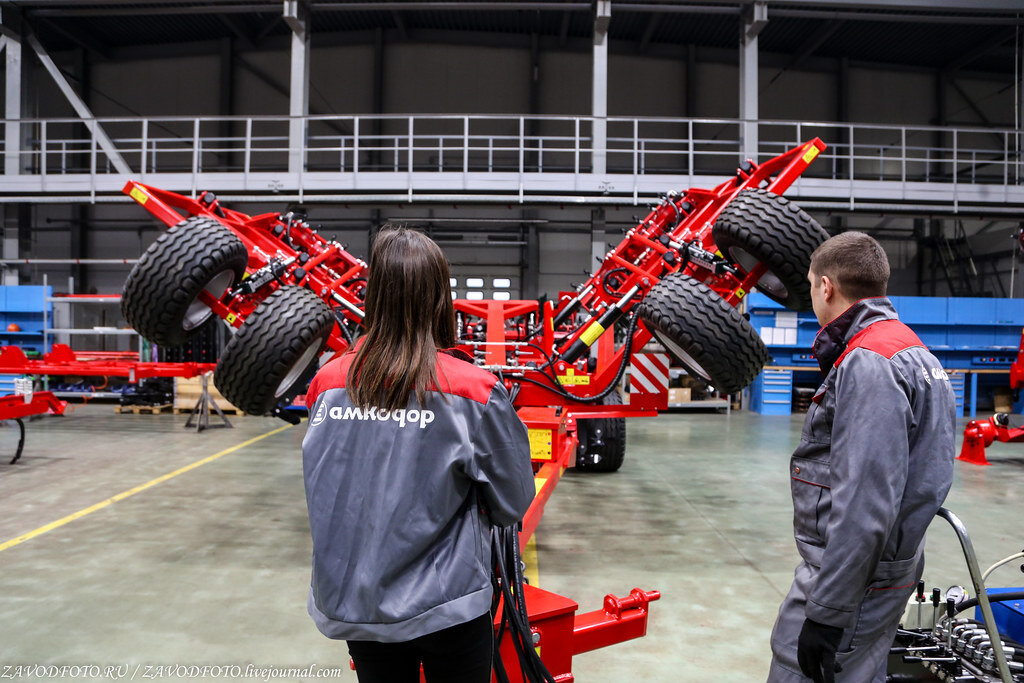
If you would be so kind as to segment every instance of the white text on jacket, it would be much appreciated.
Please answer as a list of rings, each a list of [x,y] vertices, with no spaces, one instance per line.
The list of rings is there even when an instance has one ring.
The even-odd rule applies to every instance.
[[[321,423],[328,415],[331,419],[338,420],[383,421],[392,420],[398,422],[400,427],[417,424],[421,430],[434,421],[435,416],[432,410],[398,409],[390,411],[373,407],[365,409],[351,406],[345,407],[333,407],[328,410],[325,404],[321,404],[311,423],[314,426]]]

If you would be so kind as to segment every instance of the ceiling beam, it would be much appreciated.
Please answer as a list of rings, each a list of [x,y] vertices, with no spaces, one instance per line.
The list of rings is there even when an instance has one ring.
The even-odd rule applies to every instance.
[[[249,61],[243,56],[236,54],[234,61],[273,90],[286,98],[290,97],[290,89],[258,66]],[[340,121],[330,120],[324,120],[324,125],[343,135],[352,135],[352,130]],[[310,103],[309,110],[310,115],[327,115],[332,113],[318,108]]]
[[[564,11],[561,18],[558,43],[559,47],[563,47],[567,44],[568,35],[571,19],[571,15],[569,11]]]
[[[132,171],[81,96],[74,89],[38,40],[33,32],[29,30],[25,34],[26,39],[39,60],[92,135],[94,140],[107,156],[110,162],[121,175],[131,175]]]
[[[409,35],[402,13],[396,10],[391,10],[390,14],[401,36],[403,41],[408,42],[409,40]]]
[[[222,24],[238,39],[242,47],[249,50],[255,49],[256,44],[251,35],[241,27],[236,20],[225,14],[218,14],[217,17]]]
[[[822,30],[815,32],[807,38],[787,65],[780,69],[770,81],[768,85],[772,84],[786,72],[792,69],[798,68],[802,64],[810,57],[830,38],[844,25],[845,21],[841,20],[832,20],[825,25]]]
[[[1015,38],[1017,31],[1016,27],[1013,27],[997,33],[991,38],[979,44],[972,49],[955,59],[946,64],[942,69],[948,73],[951,73],[960,69],[992,51],[994,49]]]
[[[42,17],[33,22],[35,26],[44,28],[63,37],[84,50],[94,59],[105,61],[109,61],[111,57],[110,53],[106,46],[97,41],[73,31],[45,17]]]
[[[256,34],[254,41],[258,46],[263,41],[278,24],[282,19],[281,15],[277,14],[264,24],[264,25]]]
[[[659,13],[652,13],[649,18],[646,26],[638,46],[638,52],[642,54],[646,52],[649,46],[652,37],[659,24],[662,22],[663,18]]]

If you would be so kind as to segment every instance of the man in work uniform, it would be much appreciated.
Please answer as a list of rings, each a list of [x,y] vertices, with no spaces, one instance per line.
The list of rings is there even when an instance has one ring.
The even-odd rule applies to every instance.
[[[899,321],[891,302],[885,297],[890,265],[880,245],[866,234],[848,231],[826,241],[812,255],[809,276],[814,311],[822,327],[812,347],[825,377],[812,402],[790,468],[796,544],[802,559],[773,629],[769,683],[805,681],[885,682],[887,654],[903,611],[922,573],[925,531],[946,496],[952,480],[954,454],[955,397],[943,367],[909,328]]]

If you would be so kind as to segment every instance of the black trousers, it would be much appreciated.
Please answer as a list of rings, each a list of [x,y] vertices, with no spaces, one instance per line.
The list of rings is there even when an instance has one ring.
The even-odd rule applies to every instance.
[[[474,620],[408,641],[397,643],[384,643],[373,641],[347,641],[350,655],[354,662],[359,683],[418,683],[421,662],[427,683],[488,683],[491,679],[491,661],[494,644],[493,620],[489,612]]]

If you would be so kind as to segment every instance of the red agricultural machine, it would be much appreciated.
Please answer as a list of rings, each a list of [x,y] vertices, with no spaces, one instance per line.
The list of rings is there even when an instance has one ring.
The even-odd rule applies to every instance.
[[[961,452],[958,459],[970,463],[985,466],[990,464],[985,456],[985,449],[995,441],[1006,442],[1024,442],[1024,427],[1012,427],[1007,413],[997,413],[987,420],[972,420],[966,425]],[[1017,357],[1010,367],[1010,387],[1016,395],[1024,386],[1024,330],[1022,334]]]
[[[792,309],[809,309],[810,297],[806,277],[811,253],[828,235],[813,219],[781,195],[826,146],[817,138],[761,164],[746,161],[734,176],[713,189],[670,193],[606,255],[600,267],[573,292],[562,293],[557,301],[455,301],[458,347],[503,381],[529,430],[538,496],[524,519],[520,540],[525,544],[536,528],[547,502],[566,467],[595,471],[617,471],[625,456],[625,417],[654,415],[667,405],[669,355],[722,393],[735,393],[752,381],[768,359],[767,349],[736,306],[753,287]],[[140,334],[159,345],[178,345],[214,314],[236,329],[216,367],[214,382],[226,399],[249,413],[291,417],[280,402],[326,351],[343,352],[360,332],[367,265],[310,228],[303,216],[273,213],[251,217],[223,206],[209,191],[193,199],[132,181],[124,191],[169,227],[147,250],[126,280],[121,305],[126,318]],[[556,681],[572,681],[572,655],[644,635],[649,603],[660,595],[635,589],[625,598],[606,596],[603,609],[579,615],[574,601],[527,585],[526,602],[541,658]],[[669,354],[641,352],[653,336]],[[631,367],[627,405],[618,390],[627,369]],[[510,644],[502,642],[503,655],[514,658]]]

